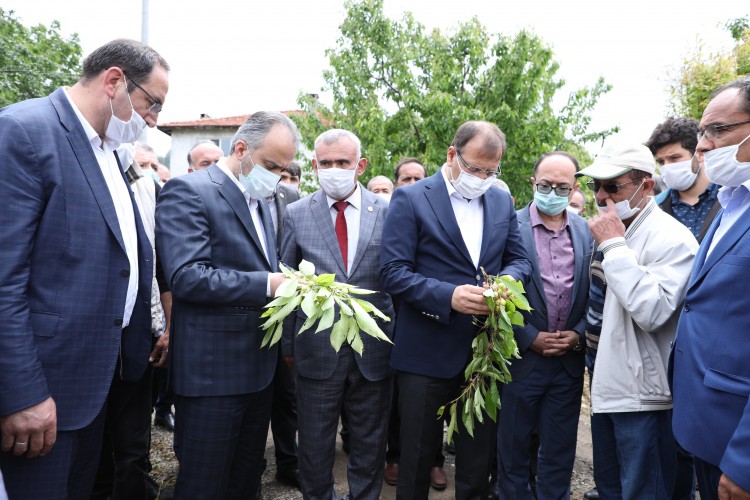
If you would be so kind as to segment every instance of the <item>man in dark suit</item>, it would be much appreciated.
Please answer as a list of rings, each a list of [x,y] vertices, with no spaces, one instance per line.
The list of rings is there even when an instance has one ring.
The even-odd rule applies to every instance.
[[[750,182],[750,77],[743,77],[716,90],[702,116],[697,151],[703,157],[706,173],[713,183],[722,185],[718,197],[723,208],[703,240],[695,259],[672,352],[673,430],[678,442],[694,459],[701,499],[750,498],[750,355],[750,296],[747,292],[747,276],[750,269],[750,198],[748,191]]]
[[[588,269],[593,241],[585,219],[566,211],[568,204],[578,186],[574,177],[579,168],[576,158],[565,152],[544,153],[534,165],[534,201],[518,212],[518,223],[524,247],[528,249],[532,267],[532,277],[525,292],[533,311],[524,314],[525,326],[515,328],[515,335],[522,359],[513,359],[509,369],[513,380],[503,387],[498,434],[499,497],[508,500],[531,500],[532,492],[529,485],[530,441],[534,429],[539,429],[540,446],[536,478],[536,499],[568,498],[574,461],[584,373],[585,317],[589,287]]]
[[[351,498],[375,500],[379,498],[383,480],[388,414],[392,389],[392,369],[387,365],[392,345],[361,332],[364,349],[361,357],[346,342],[337,353],[331,346],[329,329],[316,333],[309,331],[296,335],[307,318],[300,311],[284,333],[284,359],[296,370],[300,474],[304,499],[335,499],[333,469],[337,423],[343,408],[346,413],[350,436],[348,479]],[[365,171],[367,160],[361,157],[359,138],[347,131],[333,128],[316,138],[313,163],[321,188],[312,195],[288,207],[284,219],[281,260],[295,269],[303,258],[315,265],[317,274],[334,273],[337,281],[372,290],[380,290],[379,275],[381,236],[388,203],[363,188],[356,180]],[[379,292],[366,298],[386,315],[393,318],[393,305],[387,293]],[[379,327],[392,338],[392,324],[378,320]]]
[[[430,472],[436,453],[436,428],[443,425],[436,417],[438,408],[458,396],[464,383],[464,370],[471,358],[471,345],[477,331],[472,317],[489,313],[483,294],[481,269],[492,275],[507,274],[526,282],[530,273],[530,264],[520,238],[516,216],[510,196],[492,185],[505,149],[505,136],[495,125],[485,122],[468,122],[460,126],[448,150],[446,164],[432,177],[394,191],[383,235],[381,280],[384,290],[401,300],[395,328],[395,344],[391,357],[391,366],[397,369],[401,423],[401,451],[397,490],[398,499],[426,499],[430,486]],[[492,437],[497,428],[488,417],[483,424],[477,422],[473,439],[461,424],[456,437],[456,499],[479,498],[487,496]]]
[[[296,126],[281,113],[257,112],[241,126],[233,139],[229,156],[204,170],[170,180],[162,191],[157,204],[156,233],[157,246],[173,296],[170,348],[170,384],[176,396],[175,448],[180,465],[174,498],[207,499],[256,498],[263,468],[263,456],[271,409],[272,391],[271,383],[277,359],[276,348],[261,348],[263,308],[285,276],[277,271],[277,255],[274,230],[264,198],[266,188],[279,181],[262,166],[273,163],[285,165],[292,161],[300,141]]]
[[[0,179],[0,197],[8,204],[0,214],[0,343],[0,425],[2,432],[1,465],[10,497],[28,499],[87,499],[91,493],[102,440],[105,402],[114,376],[130,382],[139,380],[147,368],[151,346],[150,304],[153,263],[152,250],[123,171],[114,150],[122,143],[134,141],[146,125],[154,126],[168,89],[168,64],[154,50],[135,41],[115,40],[95,50],[84,60],[82,77],[72,88],[60,88],[46,98],[28,100],[0,110],[0,152],[3,158]]]

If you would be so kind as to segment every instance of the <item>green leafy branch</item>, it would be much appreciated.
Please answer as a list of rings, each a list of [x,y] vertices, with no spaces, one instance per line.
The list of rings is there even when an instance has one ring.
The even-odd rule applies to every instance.
[[[472,343],[472,359],[464,371],[466,385],[459,396],[438,409],[438,418],[443,417],[447,405],[449,409],[450,420],[448,426],[448,442],[452,441],[453,433],[457,431],[459,404],[461,405],[460,417],[468,433],[473,437],[475,419],[483,424],[485,412],[493,421],[497,421],[497,410],[501,407],[498,383],[508,383],[512,379],[508,368],[512,358],[520,358],[513,331],[513,325],[524,326],[523,316],[520,311],[530,311],[523,284],[509,276],[490,276],[482,269],[487,288],[483,294],[491,313],[486,317],[474,317],[474,324],[479,326],[479,332]]]
[[[262,342],[262,347],[275,345],[280,339],[283,329],[284,319],[301,307],[307,318],[297,334],[300,334],[318,322],[316,333],[332,327],[330,335],[331,344],[337,353],[344,342],[349,343],[354,351],[362,355],[364,346],[360,334],[360,330],[380,340],[392,343],[375,321],[374,316],[386,322],[391,320],[370,302],[354,296],[376,293],[353,285],[335,282],[335,274],[315,275],[315,265],[302,259],[298,272],[281,264],[278,266],[288,279],[281,284],[276,291],[276,298],[268,304],[261,318],[268,318],[262,326],[266,332]],[[340,312],[339,320],[334,323],[336,304]]]

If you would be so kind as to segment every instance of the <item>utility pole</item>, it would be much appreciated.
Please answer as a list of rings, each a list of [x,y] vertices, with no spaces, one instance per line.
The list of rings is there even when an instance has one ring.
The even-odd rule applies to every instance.
[[[142,10],[141,33],[141,43],[148,45],[149,41],[149,0],[142,0]],[[138,142],[147,143],[148,135],[148,127],[145,127],[143,130]]]

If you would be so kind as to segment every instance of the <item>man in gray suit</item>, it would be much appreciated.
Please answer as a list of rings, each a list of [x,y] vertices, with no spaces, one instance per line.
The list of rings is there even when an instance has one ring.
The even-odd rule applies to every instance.
[[[509,500],[531,500],[532,493],[529,483],[530,441],[533,430],[538,429],[540,444],[537,467],[536,497],[542,500],[569,497],[571,476],[575,457],[577,430],[583,386],[585,341],[584,330],[589,288],[588,265],[590,261],[593,241],[585,220],[565,210],[578,185],[574,176],[579,169],[576,158],[565,152],[555,151],[541,155],[534,166],[534,201],[518,212],[519,231],[532,264],[532,279],[525,289],[533,311],[524,314],[525,326],[515,329],[515,335],[522,357],[510,365],[512,381],[503,388],[498,435],[498,474],[499,498]]]
[[[286,363],[296,369],[300,477],[304,499],[335,499],[333,472],[337,423],[343,407],[347,415],[351,435],[348,474],[350,497],[358,499],[378,499],[382,487],[387,423],[392,387],[392,370],[388,365],[391,345],[362,333],[364,348],[363,356],[356,354],[347,343],[336,353],[330,344],[330,329],[315,334],[311,331],[296,335],[306,318],[301,310],[285,329],[282,350]],[[333,128],[316,138],[313,165],[322,189],[286,208],[282,232],[281,261],[296,268],[302,259],[312,262],[318,274],[333,273],[338,281],[373,290],[380,290],[379,267],[382,230],[388,202],[364,189],[356,180],[365,170],[368,161],[360,156],[360,141],[353,133]],[[390,296],[382,291],[366,297],[390,318],[394,315]],[[392,338],[392,324],[379,322],[381,329]]]

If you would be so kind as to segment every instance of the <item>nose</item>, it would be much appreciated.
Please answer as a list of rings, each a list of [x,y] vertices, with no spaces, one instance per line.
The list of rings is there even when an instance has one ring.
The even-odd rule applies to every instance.
[[[595,199],[597,203],[597,205],[604,206],[606,200],[609,196],[609,195],[605,190],[600,188],[595,194]]]
[[[699,161],[703,161],[702,155],[704,152],[709,151],[715,148],[715,146],[712,141],[707,138],[706,134],[703,134],[698,142],[696,146],[696,156],[699,156]]]

